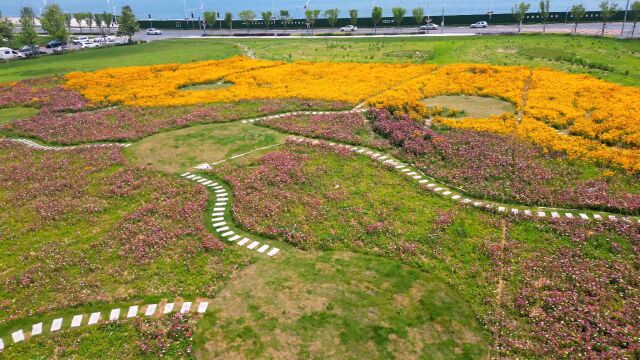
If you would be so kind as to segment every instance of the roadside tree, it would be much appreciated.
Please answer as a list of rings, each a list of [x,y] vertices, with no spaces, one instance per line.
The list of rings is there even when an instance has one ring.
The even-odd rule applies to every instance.
[[[396,34],[400,33],[399,32],[399,27],[401,24],[403,20],[407,10],[401,7],[395,7],[393,8],[392,9],[393,16],[394,18],[394,22],[396,26]]]
[[[523,2],[518,3],[520,4],[515,5],[512,9],[512,13],[518,25],[517,32],[518,33],[522,32],[521,31],[521,26],[527,12],[530,8],[530,4]]]
[[[256,16],[255,12],[251,10],[244,10],[239,13],[239,16],[243,23],[246,25],[247,29],[247,33],[251,32],[250,31],[250,24],[255,20]]]
[[[382,14],[383,12],[381,7],[375,6],[372,10],[372,20],[374,27],[374,34],[378,33],[377,32],[377,26],[380,22],[382,18]]]
[[[117,33],[120,36],[125,36],[128,38],[128,42],[131,43],[136,32],[140,31],[140,27],[132,10],[130,6],[123,6],[118,22],[119,25]]]

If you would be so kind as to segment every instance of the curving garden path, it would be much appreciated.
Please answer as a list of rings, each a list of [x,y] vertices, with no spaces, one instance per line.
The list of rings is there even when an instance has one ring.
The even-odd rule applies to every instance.
[[[200,299],[194,303],[189,301],[171,302],[147,304],[134,304],[123,307],[114,307],[107,311],[103,312],[99,311],[88,313],[79,313],[66,318],[64,317],[55,318],[49,321],[42,321],[32,324],[31,329],[21,329],[11,332],[11,338],[14,344],[25,341],[35,336],[54,333],[66,329],[71,329],[112,322],[124,321],[138,317],[140,315],[146,317],[162,316],[174,313],[188,314],[191,313],[202,314],[206,312],[210,301],[206,299]],[[4,341],[0,337],[0,352],[5,348]]]
[[[16,143],[24,145],[35,149],[42,150],[58,151],[61,150],[70,150],[80,148],[105,147],[123,147],[125,148],[131,146],[131,143],[95,143],[78,145],[64,146],[58,146],[42,145],[29,139],[23,138],[2,138],[0,141],[4,141]]]

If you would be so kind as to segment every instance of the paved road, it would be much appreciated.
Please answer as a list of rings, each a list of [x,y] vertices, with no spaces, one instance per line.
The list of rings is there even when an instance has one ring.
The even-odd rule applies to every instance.
[[[492,25],[485,29],[472,29],[468,27],[450,27],[446,26],[434,31],[425,32],[421,35],[465,35],[515,33],[517,29],[517,25]],[[163,35],[147,35],[143,30],[136,34],[135,39],[149,41],[172,38],[193,38],[202,36],[202,30],[163,30]],[[581,23],[578,27],[578,33],[585,35],[600,35],[602,23]],[[234,29],[231,33],[239,38],[246,37],[264,37],[265,30],[251,29],[248,33],[246,29]],[[571,33],[574,24],[547,24],[547,32],[554,33]],[[619,37],[623,23],[612,23],[607,25],[606,36]],[[542,25],[522,25],[522,33],[542,32]],[[416,27],[404,27],[399,29],[398,35],[419,35]],[[395,28],[380,28],[376,31],[378,35],[388,36],[397,34]],[[208,34],[215,37],[229,36],[230,32],[226,29],[221,30],[208,30]],[[369,35],[374,33],[374,28],[361,28],[353,35]],[[291,35],[304,35],[308,32],[303,29],[295,29],[285,32]],[[269,30],[269,35],[284,35],[284,29]],[[625,37],[630,37],[632,24],[627,23],[625,27]],[[327,28],[319,28],[314,30],[315,34],[332,32]],[[640,38],[640,27],[635,33],[635,38]]]

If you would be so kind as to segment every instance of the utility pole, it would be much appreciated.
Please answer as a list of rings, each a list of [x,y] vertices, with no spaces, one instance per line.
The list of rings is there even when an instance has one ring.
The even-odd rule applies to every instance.
[[[628,10],[629,6],[629,0],[627,0],[625,10],[623,22],[621,31],[620,35],[621,39],[624,35],[624,30],[627,19]]]

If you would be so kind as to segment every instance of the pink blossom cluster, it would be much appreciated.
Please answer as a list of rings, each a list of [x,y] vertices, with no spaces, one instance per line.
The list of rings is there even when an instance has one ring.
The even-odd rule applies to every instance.
[[[194,325],[193,321],[188,315],[177,313],[169,318],[155,319],[137,319],[135,323],[136,329],[140,335],[139,345],[141,350],[146,354],[161,358],[194,359],[193,348],[193,343]]]
[[[392,144],[402,150],[400,155],[406,159],[415,163],[427,173],[447,183],[454,185],[479,198],[488,198],[506,202],[516,202],[531,205],[569,207],[622,212],[629,214],[640,214],[640,194],[629,193],[615,184],[608,178],[583,179],[581,172],[570,164],[564,155],[547,153],[534,144],[497,134],[453,129],[438,133],[405,116],[393,116],[386,110],[374,109],[369,112],[375,131],[389,139]]]
[[[387,141],[381,139],[377,140],[372,139],[371,131],[361,113],[349,112],[347,113],[337,113],[310,115],[309,114],[297,115],[292,115],[284,117],[264,120],[259,123],[262,125],[287,132],[310,137],[327,139],[339,141],[356,145],[365,145],[380,148],[384,148],[388,147]]]
[[[21,106],[34,106],[49,111],[60,111],[79,110],[87,107],[88,103],[79,93],[64,88],[60,85],[55,85],[56,78],[43,78],[41,79],[31,79],[0,86],[0,107]]]

